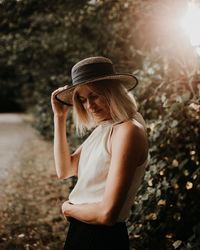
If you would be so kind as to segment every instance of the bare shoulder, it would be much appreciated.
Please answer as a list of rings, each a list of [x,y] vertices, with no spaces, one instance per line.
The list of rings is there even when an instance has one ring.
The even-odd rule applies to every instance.
[[[130,120],[116,125],[114,126],[115,136],[121,136],[119,135],[130,136],[140,136],[145,138],[146,137],[146,133],[144,128],[140,123],[135,120]]]
[[[112,142],[112,145],[113,153],[115,149],[118,149],[118,152],[124,152],[122,151],[130,152],[130,154],[137,155],[139,164],[144,162],[143,161],[147,158],[148,152],[148,145],[146,132],[144,128],[140,123],[135,120],[131,120],[115,125],[117,126],[114,126]]]

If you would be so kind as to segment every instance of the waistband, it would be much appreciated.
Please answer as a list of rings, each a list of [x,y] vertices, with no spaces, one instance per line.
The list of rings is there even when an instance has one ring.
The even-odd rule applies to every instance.
[[[116,223],[111,225],[95,224],[91,224],[83,222],[72,217],[69,218],[68,216],[68,219],[70,223],[71,224],[75,224],[84,225],[90,227],[102,227],[111,228],[115,227],[126,226],[126,222],[116,222]]]

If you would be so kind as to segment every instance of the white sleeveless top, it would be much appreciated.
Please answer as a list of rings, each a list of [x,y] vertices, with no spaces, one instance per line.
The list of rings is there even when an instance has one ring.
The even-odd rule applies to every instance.
[[[69,196],[69,201],[74,204],[93,203],[100,202],[102,201],[105,189],[107,177],[111,160],[111,156],[108,150],[107,145],[111,130],[114,125],[111,121],[105,121],[98,126],[83,143],[80,156],[78,168],[78,180],[74,188]],[[131,185],[125,201],[118,218],[117,221],[124,221],[128,218],[129,214],[131,208],[134,203],[134,199],[138,189],[142,181],[145,171],[145,169],[148,164],[148,157],[145,162],[140,166],[138,166],[132,179],[132,183]]]

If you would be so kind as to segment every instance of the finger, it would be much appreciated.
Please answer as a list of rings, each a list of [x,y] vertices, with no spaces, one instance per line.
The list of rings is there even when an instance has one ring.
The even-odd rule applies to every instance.
[[[57,88],[57,89],[52,92],[52,94],[58,93],[59,92],[63,90],[68,88],[69,86],[70,85],[65,85],[65,86]]]
[[[60,92],[65,89],[67,89],[65,87],[61,87],[52,92],[51,96],[52,94],[52,98],[53,97]]]
[[[68,218],[63,214],[64,219],[67,221],[68,221]]]
[[[65,211],[64,206],[64,202],[61,207],[61,210],[64,215],[64,209]]]

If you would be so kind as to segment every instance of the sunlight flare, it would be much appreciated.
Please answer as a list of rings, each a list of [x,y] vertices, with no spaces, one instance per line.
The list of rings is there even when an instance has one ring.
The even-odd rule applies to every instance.
[[[188,8],[184,16],[181,21],[181,26],[183,29],[185,33],[189,38],[192,46],[195,46],[196,48],[197,53],[200,55],[200,48],[199,50],[200,42],[200,7],[194,2],[189,2],[188,4]]]

